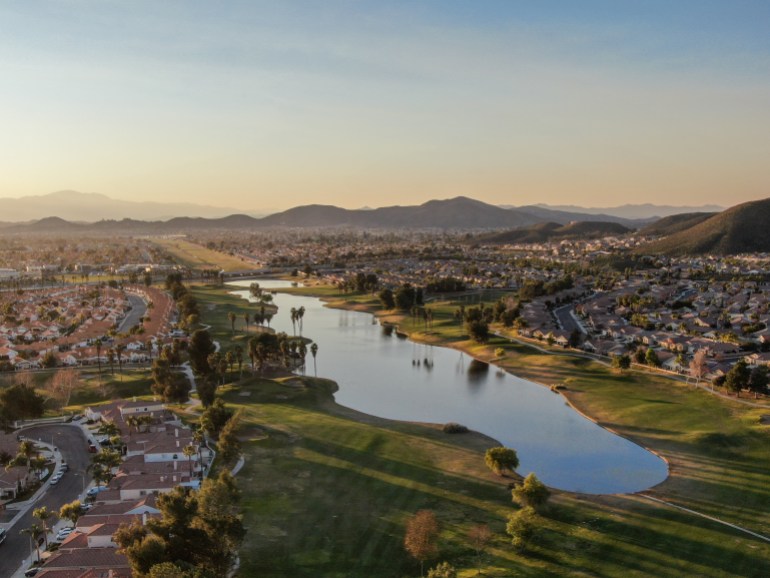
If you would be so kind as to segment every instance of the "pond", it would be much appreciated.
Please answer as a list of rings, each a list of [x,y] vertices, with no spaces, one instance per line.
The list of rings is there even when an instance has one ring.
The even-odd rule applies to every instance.
[[[318,298],[277,293],[273,301],[280,309],[271,322],[272,328],[293,335],[289,311],[293,307],[305,307],[302,334],[318,343],[317,375],[337,381],[340,390],[334,395],[337,403],[372,415],[395,420],[441,423],[456,422],[494,438],[502,445],[516,449],[520,460],[519,475],[534,472],[547,486],[570,491],[595,494],[636,492],[647,489],[665,480],[669,472],[664,461],[641,447],[602,428],[573,410],[560,395],[541,385],[518,378],[492,365],[478,361],[456,350],[414,343],[368,313],[328,308]],[[289,282],[261,279],[258,284],[265,289],[287,287]],[[308,354],[305,371],[311,375],[314,371],[312,355]],[[239,281],[230,285],[247,288],[253,281]],[[249,300],[248,288],[233,292]]]

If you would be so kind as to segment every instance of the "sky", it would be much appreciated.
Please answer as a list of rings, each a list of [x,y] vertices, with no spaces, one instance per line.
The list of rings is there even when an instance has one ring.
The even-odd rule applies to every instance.
[[[97,0],[0,0],[0,198],[38,195],[64,189],[101,193],[124,200],[190,202],[252,210],[276,210],[315,202],[352,208],[412,204],[464,195],[494,204],[611,206],[632,203],[731,205],[770,196],[770,3],[765,0],[604,0],[507,0],[303,1]]]

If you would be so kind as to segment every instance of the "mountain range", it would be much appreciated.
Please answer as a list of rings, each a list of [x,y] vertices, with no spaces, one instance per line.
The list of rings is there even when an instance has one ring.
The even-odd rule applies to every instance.
[[[625,219],[656,219],[685,213],[704,212],[714,213],[723,211],[726,207],[716,205],[686,206],[657,205],[646,203],[648,204],[626,204],[621,206],[600,208],[588,208],[570,205],[564,206],[556,206],[544,204],[535,205],[538,207],[550,210],[562,211],[581,214],[598,215],[602,214]]]
[[[146,221],[165,221],[178,217],[197,217],[213,219],[244,213],[254,217],[270,215],[270,211],[255,212],[239,208],[201,205],[193,203],[141,202],[114,199],[102,194],[64,190],[48,194],[15,198],[0,198],[0,220],[9,223],[27,222],[54,216],[70,221],[91,223],[102,220],[114,220],[131,219]],[[645,204],[608,208],[586,208],[575,206],[528,205],[524,206],[503,205],[498,207],[486,205],[500,209],[511,209],[529,215],[522,222],[534,216],[546,221],[567,222],[574,220],[585,220],[587,213],[595,221],[619,222],[625,225],[637,225],[655,218],[686,212],[721,212],[722,207],[709,206],[697,207],[676,207]],[[296,218],[289,212],[310,214],[314,213],[331,225],[343,220],[357,218],[348,214],[348,210],[329,206],[314,205],[315,209],[301,207],[275,214],[287,219]],[[363,207],[358,212],[380,211],[380,215],[388,215],[389,220],[401,218],[408,207],[390,207],[386,210]],[[426,212],[432,210],[433,205],[421,205]]]
[[[651,254],[734,254],[748,252],[770,252],[770,199],[744,203],[720,212],[693,212],[669,216],[655,220],[631,220],[607,214],[598,216],[545,208],[535,205],[508,209],[464,197],[431,201],[415,206],[400,206],[351,210],[328,205],[310,205],[297,207],[261,218],[237,213],[215,218],[193,217],[176,217],[168,220],[104,219],[85,224],[83,214],[76,220],[65,219],[60,216],[44,218],[25,223],[0,223],[0,233],[87,234],[162,234],[192,232],[203,230],[261,230],[278,227],[309,228],[341,227],[464,230],[494,230],[498,232],[485,237],[491,242],[537,242],[551,239],[584,238],[624,234],[635,229],[639,234],[659,238],[640,248],[639,252]],[[79,193],[56,193],[55,198],[84,200]],[[0,199],[0,214],[7,218],[4,205],[9,199]]]
[[[37,220],[55,215],[65,220],[83,222],[93,222],[106,219],[164,220],[179,216],[198,217],[223,217],[243,211],[236,208],[200,205],[191,203],[141,202],[114,199],[100,193],[85,193],[69,190],[63,190],[54,193],[16,198],[0,198],[0,213],[4,222],[21,222]]]
[[[351,210],[328,205],[309,205],[297,207],[261,218],[240,214],[233,214],[220,218],[178,217],[167,220],[145,221],[131,218],[102,220],[86,224],[81,217],[77,222],[56,216],[25,223],[3,223],[2,230],[7,233],[96,233],[103,231],[142,234],[173,233],[207,229],[250,229],[272,227],[311,228],[336,227],[432,229],[509,229],[529,226],[543,222],[554,222],[563,225],[585,216],[561,211],[550,211],[534,206],[523,209],[507,209],[464,197],[446,200],[433,200],[417,206],[397,206]],[[606,217],[626,227],[635,228],[647,222],[633,221],[611,217]]]

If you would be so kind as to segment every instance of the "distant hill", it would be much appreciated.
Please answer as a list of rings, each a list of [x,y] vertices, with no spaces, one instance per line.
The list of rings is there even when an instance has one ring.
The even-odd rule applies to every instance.
[[[650,223],[654,218],[626,218],[607,213],[588,213],[589,209],[583,210],[568,211],[542,205],[525,205],[527,206],[516,207],[515,210],[523,211],[542,219],[546,219],[556,222],[562,223],[591,221],[598,222],[607,222],[618,223],[631,228],[637,228]]]
[[[753,252],[770,252],[770,198],[738,205],[706,219],[695,225],[639,248],[637,252],[657,254],[703,254],[707,253],[725,255]]]
[[[540,223],[555,223],[562,226],[575,221],[586,222],[579,214],[550,210],[535,206],[516,209],[507,209],[465,197],[458,197],[451,199],[429,201],[420,205],[351,210],[328,205],[309,205],[297,207],[261,218],[257,218],[243,214],[232,214],[222,217],[181,216],[165,220],[160,219],[142,220],[127,215],[119,219],[100,219],[88,224],[84,214],[77,219],[66,219],[58,215],[56,220],[47,217],[42,220],[0,227],[2,233],[45,233],[54,234],[78,231],[84,234],[96,234],[106,232],[126,234],[155,234],[178,233],[212,229],[217,230],[235,229],[246,230],[273,227],[316,228],[341,227],[475,230],[484,229],[507,229],[527,227]],[[611,222],[622,227],[615,230],[562,232],[562,234],[618,234],[621,229],[638,227],[640,222],[608,216],[606,220],[592,217],[591,222]],[[8,199],[0,199],[0,209]]]
[[[667,236],[685,230],[698,224],[712,217],[719,213],[684,213],[665,217],[639,230],[639,235],[650,236]]]
[[[102,220],[129,218],[143,220],[163,220],[180,216],[217,218],[244,211],[230,207],[219,207],[185,203],[145,202],[116,200],[102,194],[66,190],[43,195],[29,196],[17,198],[0,198],[0,213],[4,221],[19,222],[37,220],[53,214],[68,221],[91,222]]]
[[[595,221],[581,221],[562,225],[554,222],[542,223],[528,227],[481,236],[475,240],[479,243],[500,244],[527,243],[538,243],[557,240],[578,239],[586,240],[612,236],[619,236],[629,233],[630,229],[618,223]]]
[[[621,206],[597,208],[589,208],[571,205],[561,206],[552,206],[545,204],[539,204],[535,206],[543,209],[582,214],[588,214],[598,216],[595,220],[610,221],[605,216],[634,220],[650,220],[683,213],[706,212],[721,212],[726,208],[718,205],[686,206],[655,205],[647,203],[645,204],[626,204]],[[518,207],[528,211],[530,207]]]

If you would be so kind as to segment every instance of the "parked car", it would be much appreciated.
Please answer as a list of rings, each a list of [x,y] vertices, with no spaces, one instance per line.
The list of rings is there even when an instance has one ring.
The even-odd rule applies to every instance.
[[[7,533],[5,529],[1,528],[0,529],[0,545],[4,542],[7,536]]]
[[[62,476],[62,473],[57,473],[51,477],[50,482],[51,485],[57,485],[60,480]]]
[[[39,572],[41,568],[39,567],[32,567],[25,571],[24,574],[25,577],[32,577],[36,576]]]
[[[56,537],[56,541],[61,541],[71,534],[74,530],[74,527],[67,527],[60,529]]]
[[[67,462],[63,461],[62,462],[60,466],[60,471],[65,472],[69,470],[69,466],[68,466]]]
[[[87,491],[87,495],[90,496],[95,496],[99,493],[108,489],[106,486],[96,486],[91,488]]]

